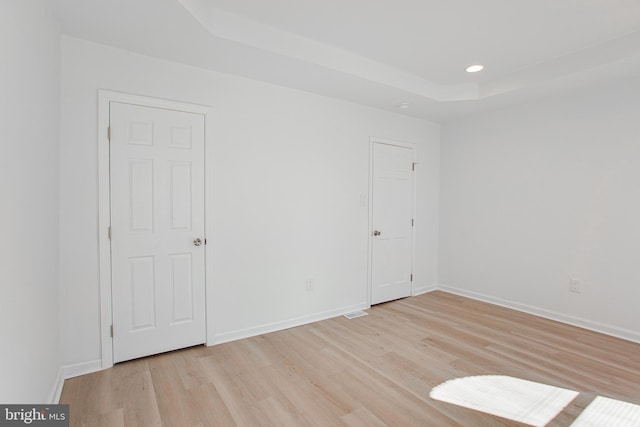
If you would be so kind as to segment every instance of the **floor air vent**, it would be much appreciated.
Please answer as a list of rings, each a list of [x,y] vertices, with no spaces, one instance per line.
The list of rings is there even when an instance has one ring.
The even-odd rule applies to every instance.
[[[352,319],[368,315],[368,313],[364,311],[353,311],[355,312],[348,313],[343,316],[350,320]]]

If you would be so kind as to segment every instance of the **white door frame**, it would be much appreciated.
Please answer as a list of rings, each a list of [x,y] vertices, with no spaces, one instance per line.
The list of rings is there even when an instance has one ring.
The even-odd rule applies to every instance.
[[[99,269],[101,336],[101,359],[102,369],[113,367],[113,340],[111,336],[112,312],[111,244],[109,234],[109,228],[111,224],[110,201],[110,170],[109,165],[110,151],[108,135],[110,102],[118,102],[165,109],[201,114],[205,116],[205,238],[208,231],[212,230],[212,224],[207,213],[211,211],[211,198],[209,194],[211,174],[207,166],[212,164],[211,160],[213,132],[213,111],[211,107],[168,100],[147,97],[105,90],[98,90],[98,211]],[[206,345],[213,345],[214,331],[210,326],[213,312],[213,293],[210,286],[210,277],[205,273],[205,291]],[[205,250],[205,265],[212,265],[209,261],[212,250]],[[210,248],[212,242],[207,242]]]
[[[369,202],[368,231],[368,258],[367,281],[367,302],[371,307],[373,255],[373,238],[372,234],[373,228],[373,205],[374,161],[374,144],[382,144],[396,146],[411,149],[413,154],[414,171],[413,180],[413,204],[412,215],[415,221],[416,197],[416,188],[418,168],[417,167],[417,151],[416,144],[383,138],[375,137],[370,137],[369,156],[369,193],[368,198]],[[415,266],[415,223],[412,229],[411,265],[413,270]],[[414,286],[415,280],[411,280],[411,295],[414,296]]]

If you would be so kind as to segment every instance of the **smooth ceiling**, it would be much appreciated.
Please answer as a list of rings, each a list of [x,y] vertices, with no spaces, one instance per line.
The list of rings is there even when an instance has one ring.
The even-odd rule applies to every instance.
[[[402,114],[437,120],[444,120],[537,97],[640,73],[640,2],[628,0],[383,0],[165,0],[53,0],[65,34],[157,57],[223,72],[227,72],[393,111],[400,102],[408,102],[411,107]],[[486,67],[483,72],[471,75],[463,70],[472,63],[482,63]]]
[[[522,1],[518,0],[336,0],[311,1],[289,0],[209,0],[212,6],[259,21],[304,37],[343,49],[415,74],[425,79],[445,84],[491,79],[623,36],[638,29],[640,24],[640,2],[624,0],[573,1],[553,0]],[[476,76],[470,76],[463,70],[469,65],[478,62],[486,64],[486,71]]]

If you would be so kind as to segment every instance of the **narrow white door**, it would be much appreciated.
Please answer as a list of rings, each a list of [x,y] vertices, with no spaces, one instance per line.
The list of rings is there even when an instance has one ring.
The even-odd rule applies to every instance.
[[[372,232],[371,277],[371,305],[409,296],[411,292],[413,248],[413,222],[414,180],[413,169],[414,157],[413,148],[375,142],[373,146],[372,183]]]
[[[110,102],[110,164],[113,339],[114,363],[203,343],[206,336],[205,309],[204,183],[204,115],[115,102]]]

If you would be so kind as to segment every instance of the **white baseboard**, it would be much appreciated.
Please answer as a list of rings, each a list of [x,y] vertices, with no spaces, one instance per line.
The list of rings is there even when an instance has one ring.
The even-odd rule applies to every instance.
[[[51,391],[49,395],[48,402],[50,404],[58,404],[60,399],[64,383],[64,379],[62,373],[62,368],[59,368],[57,374],[54,384]]]
[[[537,307],[486,295],[442,284],[439,284],[437,289],[450,293],[516,310],[563,323],[579,327],[636,343],[640,343],[640,333],[625,329],[580,318],[549,310]]]
[[[371,306],[367,303],[363,303],[350,306],[344,307],[315,314],[303,316],[244,329],[237,330],[215,335],[213,343],[207,343],[207,345],[214,345],[269,333],[291,328],[343,315],[354,311],[367,309]]]
[[[58,404],[61,396],[65,380],[71,378],[82,375],[98,371],[102,369],[102,365],[101,360],[96,360],[92,361],[74,364],[61,366],[58,370],[56,378],[48,399],[48,403],[53,404]]]
[[[536,307],[442,284],[415,287],[412,291],[412,297],[438,290],[489,303],[590,330],[633,342],[640,343],[640,333],[629,330],[584,319]],[[351,312],[371,308],[367,302],[314,314],[302,316],[249,328],[236,330],[215,335],[213,341],[206,342],[209,346],[270,333],[319,321],[346,314]],[[91,361],[62,366],[59,370],[56,380],[49,397],[50,403],[58,403],[65,380],[74,377],[102,370],[102,361],[98,359]]]
[[[431,292],[438,290],[438,286],[434,284],[430,285],[415,287],[412,290],[412,296],[416,296]]]
[[[102,370],[102,361],[99,359],[91,361],[78,363],[75,364],[65,365],[61,367],[62,378],[67,379],[95,372]]]

